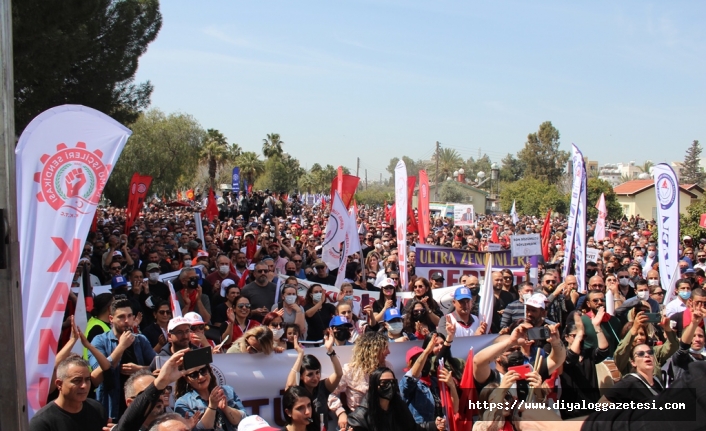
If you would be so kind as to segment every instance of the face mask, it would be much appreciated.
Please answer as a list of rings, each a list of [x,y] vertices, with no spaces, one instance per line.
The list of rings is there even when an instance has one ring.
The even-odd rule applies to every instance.
[[[272,332],[275,340],[279,340],[283,335],[284,333],[284,329],[280,328],[276,329],[275,328]]]
[[[183,266],[186,268],[188,268],[192,266],[191,263],[191,261],[187,260],[186,262],[185,260]]]
[[[678,293],[679,297],[683,299],[684,300],[688,300],[691,296],[691,291],[679,291]]]
[[[648,251],[648,257],[650,258],[654,258],[656,255],[656,251]]]
[[[318,293],[316,293],[312,294],[312,300],[316,303],[317,303],[321,300],[322,296],[322,293],[320,292]]]
[[[530,299],[532,295],[530,294],[523,294],[522,297],[525,302]]]
[[[421,320],[424,315],[426,314],[426,310],[424,309],[420,310],[414,310],[412,313],[412,320],[416,322]]]
[[[556,247],[557,250],[560,250],[561,248],[561,244],[557,244]]]
[[[597,271],[598,270],[592,269],[591,270],[587,270],[586,273],[587,277],[590,278],[596,275]]]
[[[379,397],[384,399],[389,400],[393,399],[395,395],[399,390],[399,388],[397,384],[393,384],[391,383],[382,388],[378,388],[376,391]]]
[[[621,286],[625,286],[629,285],[630,280],[628,279],[630,278],[621,278],[619,279],[619,283]]]
[[[650,279],[652,280],[648,280],[648,286],[658,286],[660,282],[658,281],[660,280]]]
[[[692,348],[690,348],[689,351],[690,353],[699,354],[703,356],[706,355],[706,348],[702,348],[701,350],[696,350]]]
[[[382,248],[382,244],[378,243],[376,245],[375,243],[375,248],[378,249]]]
[[[160,274],[157,272],[150,272],[149,275],[149,280],[152,281],[158,281],[159,279]]]
[[[353,300],[353,296],[348,296],[348,295],[343,297],[343,301],[351,301]]]
[[[400,334],[402,331],[403,327],[403,323],[401,322],[395,322],[391,323],[388,323],[388,330],[391,334],[396,335]]]
[[[334,337],[339,341],[343,342],[348,340],[351,336],[350,329],[346,327],[341,327],[338,331],[334,333]]]
[[[706,258],[698,258],[698,260],[701,264],[702,263],[706,262]]]
[[[390,242],[389,244],[389,241],[384,241],[383,245],[386,247],[389,246]]]
[[[285,302],[289,305],[291,305],[295,303],[297,299],[297,295],[286,295],[285,298]]]
[[[289,276],[295,276],[296,272],[294,271],[293,271],[289,270],[291,271],[286,271],[286,275]]]
[[[646,301],[649,296],[649,291],[639,291],[641,292],[637,292],[636,295],[639,299],[644,301],[645,299]]]
[[[220,266],[219,267],[219,271],[220,273],[225,275],[229,273],[230,269],[231,268],[227,265],[222,265]]]

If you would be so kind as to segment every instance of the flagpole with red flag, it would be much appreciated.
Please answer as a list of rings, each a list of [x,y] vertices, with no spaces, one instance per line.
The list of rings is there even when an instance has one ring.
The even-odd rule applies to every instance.
[[[330,192],[330,202],[332,206],[333,204],[336,190],[337,191],[347,210],[349,209],[359,183],[360,178],[356,176],[343,174],[341,169],[338,176],[332,180]]]
[[[459,386],[460,390],[459,397],[459,412],[456,419],[455,427],[456,431],[471,431],[473,424],[473,416],[477,413],[475,409],[469,408],[469,402],[475,403],[478,399],[478,395],[473,376],[473,360],[474,356],[473,347],[469,351],[464,370]]]
[[[549,209],[544,222],[541,233],[541,242],[542,254],[545,261],[549,261],[549,244],[551,232],[550,224],[551,218],[551,209]]]
[[[216,202],[215,195],[212,188],[210,186],[209,191],[208,201],[205,214],[208,220],[211,221],[218,218],[219,212]]]
[[[418,219],[419,239],[420,243],[424,244],[426,239],[429,234],[430,230],[429,203],[429,182],[427,173],[424,169],[419,172],[419,184],[418,203],[417,207],[418,213]]]

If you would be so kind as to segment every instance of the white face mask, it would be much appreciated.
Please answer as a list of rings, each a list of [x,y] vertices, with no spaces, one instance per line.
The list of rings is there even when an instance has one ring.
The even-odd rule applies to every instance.
[[[283,328],[273,329],[273,335],[275,340],[279,340],[283,335],[284,334],[284,330]]]
[[[291,305],[295,303],[297,299],[297,295],[295,295],[289,294],[285,296],[285,302],[289,305]]]
[[[659,280],[655,279],[650,279],[652,280],[648,280],[648,285],[651,286],[658,286],[660,282]]]
[[[378,243],[376,243],[375,246],[375,248],[379,249],[382,248],[382,244]]]
[[[384,241],[384,243],[383,243],[385,247],[386,247],[390,245],[389,241]]]
[[[322,294],[321,292],[317,293],[312,294],[312,300],[316,303],[317,303],[321,300]]]
[[[403,323],[401,322],[394,322],[386,324],[388,325],[388,332],[389,332],[393,335],[397,335],[401,333],[403,328]]]
[[[654,258],[656,255],[656,251],[648,251],[648,257],[650,258]]]
[[[629,285],[630,281],[629,278],[620,278],[619,280],[619,284],[623,286],[625,286]]]
[[[639,291],[641,292],[637,292],[636,295],[640,300],[647,300],[649,296],[649,291]]]
[[[193,266],[191,265],[191,261],[187,260],[185,262],[184,260],[184,265],[182,265],[186,268]]]
[[[150,272],[148,276],[150,281],[158,281],[160,276],[159,272]]]
[[[219,272],[224,275],[226,275],[229,273],[230,269],[229,265],[223,265],[219,266]]]
[[[523,294],[522,297],[523,297],[523,301],[525,301],[525,302],[529,299],[530,299],[532,295],[530,294]]]

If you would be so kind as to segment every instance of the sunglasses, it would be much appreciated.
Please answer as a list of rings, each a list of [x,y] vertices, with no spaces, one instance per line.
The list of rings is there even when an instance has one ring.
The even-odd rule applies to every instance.
[[[384,380],[380,380],[379,383],[378,387],[381,389],[385,390],[398,384],[397,379],[388,379]]]
[[[663,295],[665,294],[664,291],[658,291],[660,292],[655,292],[652,294],[657,295]]]
[[[208,367],[205,367],[193,372],[186,375],[187,378],[194,380],[199,378],[199,376],[205,376],[209,374],[208,369]]]
[[[270,271],[267,269],[259,269],[261,270],[257,270],[254,272],[259,273],[267,273]]]
[[[237,308],[245,308],[249,309],[251,308],[251,304],[237,304]]]
[[[269,326],[278,329],[283,327],[283,323],[270,323]]]
[[[655,353],[654,352],[651,348],[650,350],[643,350],[635,352],[635,357],[639,357],[641,358],[647,356],[651,356]]]
[[[591,302],[596,303],[604,303],[606,302],[604,298],[595,298],[591,300]]]
[[[172,311],[170,310],[160,310],[159,309],[158,314],[163,315],[172,315]]]

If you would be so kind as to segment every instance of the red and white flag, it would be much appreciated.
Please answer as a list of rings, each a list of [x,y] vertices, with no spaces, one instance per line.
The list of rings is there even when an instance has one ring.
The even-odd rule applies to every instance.
[[[408,289],[407,262],[407,245],[406,241],[407,227],[408,193],[408,183],[406,166],[403,160],[399,160],[395,169],[395,201],[396,211],[394,215],[396,219],[397,248],[398,252],[399,276],[400,290],[405,291]]]
[[[602,193],[596,205],[598,211],[598,215],[594,232],[594,239],[597,241],[602,241],[605,237],[605,224],[607,213],[604,193]]]
[[[101,195],[112,169],[132,132],[108,116],[94,109],[78,105],[64,105],[47,110],[34,119],[23,132],[16,148],[17,209],[20,246],[20,270],[22,289],[28,407],[28,414],[31,418],[46,402],[70,287]]]

